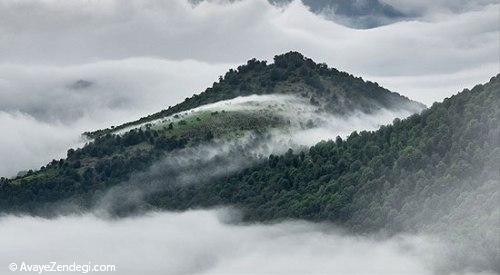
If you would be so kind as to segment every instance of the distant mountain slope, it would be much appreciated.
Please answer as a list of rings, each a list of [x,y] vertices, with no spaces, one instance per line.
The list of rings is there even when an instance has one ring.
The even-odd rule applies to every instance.
[[[355,77],[345,72],[341,72],[333,68],[329,68],[324,64],[318,64],[297,52],[289,52],[285,54],[275,56],[274,63],[268,65],[266,61],[259,61],[255,59],[249,60],[246,65],[239,66],[236,70],[231,69],[210,88],[199,94],[193,96],[178,104],[167,109],[132,122],[126,123],[117,127],[84,133],[92,138],[143,123],[208,104],[241,96],[271,94],[295,94],[309,99],[312,104],[319,105],[326,111],[335,114],[346,114],[356,111],[371,113],[383,108],[393,110],[403,109],[417,112],[423,109],[425,105],[412,101],[405,97],[381,87],[376,83],[365,81],[359,77]]]

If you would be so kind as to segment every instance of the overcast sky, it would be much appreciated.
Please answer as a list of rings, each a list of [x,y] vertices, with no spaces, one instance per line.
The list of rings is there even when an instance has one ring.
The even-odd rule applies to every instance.
[[[11,176],[23,168],[36,168],[57,157],[62,157],[67,148],[79,144],[81,132],[126,122],[177,103],[187,97],[204,90],[229,68],[239,65],[254,57],[269,60],[276,54],[296,49],[314,60],[378,83],[392,90],[429,105],[475,84],[485,82],[500,71],[500,2],[491,0],[463,1],[440,0],[436,1],[383,1],[400,11],[415,16],[392,24],[365,30],[349,28],[312,12],[298,0],[286,6],[275,7],[264,0],[228,1],[204,1],[194,6],[186,0],[76,0],[72,1],[56,0],[0,0],[0,148],[0,176]]]

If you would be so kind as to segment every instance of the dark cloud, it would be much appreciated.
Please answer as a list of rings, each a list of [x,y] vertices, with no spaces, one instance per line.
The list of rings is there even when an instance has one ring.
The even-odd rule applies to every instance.
[[[358,28],[365,29],[377,27],[414,17],[412,15],[406,14],[385,3],[378,0],[302,0],[303,4],[310,8],[314,12],[321,15],[330,20],[352,28]],[[292,2],[292,0],[270,0],[271,3],[281,5]]]

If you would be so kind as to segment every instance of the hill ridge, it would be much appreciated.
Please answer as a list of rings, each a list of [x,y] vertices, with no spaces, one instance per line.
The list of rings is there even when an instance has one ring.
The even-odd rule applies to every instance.
[[[268,65],[266,61],[260,61],[254,58],[249,60],[246,64],[230,70],[209,88],[199,94],[186,98],[183,102],[137,120],[108,128],[84,133],[88,138],[93,138],[135,125],[147,122],[218,101],[231,99],[241,96],[267,94],[277,94],[290,93],[308,97],[314,104],[323,104],[326,111],[337,114],[346,114],[358,109],[368,114],[380,108],[395,109],[403,107],[416,112],[422,110],[425,106],[406,97],[381,87],[377,83],[363,80],[363,79],[327,66],[323,63],[317,63],[298,52],[291,51],[274,57],[274,63]]]

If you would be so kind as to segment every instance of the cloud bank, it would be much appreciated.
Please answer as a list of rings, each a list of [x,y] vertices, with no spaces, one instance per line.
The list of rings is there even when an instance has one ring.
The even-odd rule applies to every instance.
[[[114,61],[108,61],[72,66],[38,66],[0,64],[0,132],[4,133],[0,139],[0,176],[13,176],[20,170],[38,168],[52,160],[64,157],[68,148],[81,145],[84,141],[81,137],[81,133],[130,121],[167,107],[181,101],[187,96],[208,86],[221,74],[226,71],[229,66],[221,64],[209,64],[192,60],[174,61],[146,58],[136,58]]]
[[[251,57],[270,59],[273,55],[290,50],[297,50],[312,58],[355,74],[372,76],[449,74],[464,70],[475,69],[498,61],[498,3],[481,6],[461,14],[443,15],[423,21],[408,21],[363,31],[350,29],[327,20],[311,12],[297,0],[283,8],[275,7],[264,0],[230,1],[206,1],[194,6],[184,0],[162,1],[106,1],[27,1],[20,2],[4,1],[0,12],[3,22],[1,31],[5,34],[4,43],[0,44],[0,57],[4,62],[17,63],[45,63],[70,64],[107,59],[120,59],[141,56],[157,57],[172,60],[193,59],[208,62],[242,63]],[[485,72],[485,77],[491,77],[492,72]]]
[[[149,214],[141,217],[116,220],[103,220],[91,215],[62,217],[54,220],[47,220],[30,217],[4,217],[0,219],[0,266],[5,269],[10,262],[41,264],[53,261],[63,264],[79,263],[114,264],[119,274],[245,274],[384,274],[431,275],[440,264],[441,257],[446,250],[443,244],[425,236],[400,236],[379,240],[368,237],[347,235],[325,224],[312,224],[298,221],[267,225],[234,225],[224,222],[233,220],[231,210],[204,210],[179,213],[166,212]]]

